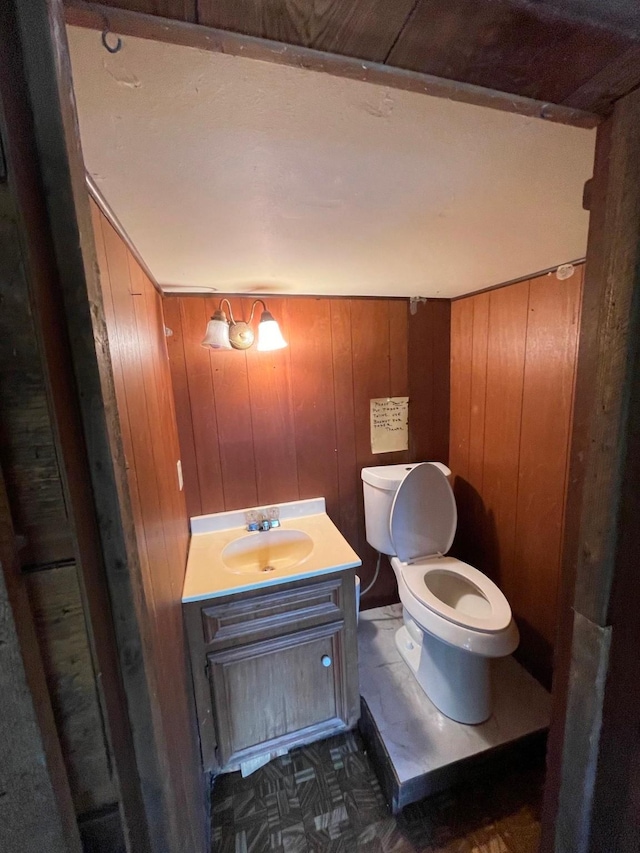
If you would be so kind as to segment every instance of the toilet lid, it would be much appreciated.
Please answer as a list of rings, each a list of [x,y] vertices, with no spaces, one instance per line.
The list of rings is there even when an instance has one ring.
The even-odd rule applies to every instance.
[[[446,475],[437,467],[429,463],[422,463],[409,471],[395,493],[390,516],[390,537],[396,554],[402,562],[409,563],[422,558],[447,553],[453,541],[457,524],[457,513],[454,495]]]

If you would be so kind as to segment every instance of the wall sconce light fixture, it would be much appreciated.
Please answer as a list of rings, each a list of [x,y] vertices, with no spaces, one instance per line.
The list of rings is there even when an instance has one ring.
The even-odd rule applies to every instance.
[[[269,351],[284,348],[287,344],[282,335],[277,322],[268,310],[262,299],[254,300],[248,321],[235,319],[228,299],[224,298],[208,323],[202,346],[214,349],[233,349],[246,350],[253,345],[255,338],[251,324],[253,320],[256,305],[261,303],[263,311],[258,325],[257,346],[258,351]],[[230,318],[229,322],[223,308],[225,302]]]

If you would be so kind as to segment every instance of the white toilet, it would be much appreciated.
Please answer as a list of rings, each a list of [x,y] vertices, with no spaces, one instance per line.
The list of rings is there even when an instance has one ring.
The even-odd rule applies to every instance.
[[[400,599],[403,605],[404,626],[396,632],[396,643],[401,655],[433,704],[445,715],[461,723],[478,724],[487,719],[492,713],[490,658],[510,655],[518,645],[519,636],[508,601],[498,587],[480,571],[465,563],[446,555],[453,541],[457,524],[457,512],[454,494],[448,480],[449,469],[440,463],[427,462],[410,465],[394,465],[363,468],[362,473],[367,541],[377,550],[392,557],[390,562],[397,579]]]

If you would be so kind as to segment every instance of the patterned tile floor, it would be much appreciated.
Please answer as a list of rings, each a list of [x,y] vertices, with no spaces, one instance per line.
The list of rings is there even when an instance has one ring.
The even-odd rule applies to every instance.
[[[275,760],[245,779],[238,773],[223,776],[216,780],[212,799],[213,853],[365,853],[536,853],[539,839],[539,809],[544,775],[540,767],[508,771],[503,775],[440,794],[408,807],[395,819],[388,810],[358,734],[348,734],[317,743]]]

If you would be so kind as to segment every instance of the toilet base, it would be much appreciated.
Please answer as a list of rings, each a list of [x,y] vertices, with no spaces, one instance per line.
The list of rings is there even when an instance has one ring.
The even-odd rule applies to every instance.
[[[490,717],[492,712],[491,679],[490,659],[449,645],[422,631],[412,619],[411,635],[405,624],[395,634],[396,645],[403,659],[430,700],[441,713],[457,722],[470,725],[482,723]],[[416,642],[417,630],[422,634],[422,643]],[[405,622],[411,617],[404,611]]]

